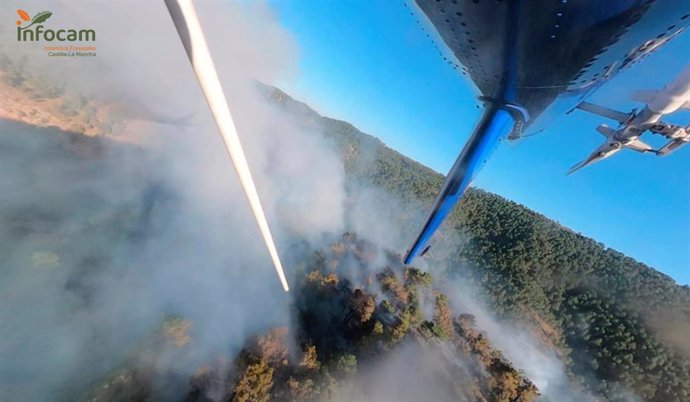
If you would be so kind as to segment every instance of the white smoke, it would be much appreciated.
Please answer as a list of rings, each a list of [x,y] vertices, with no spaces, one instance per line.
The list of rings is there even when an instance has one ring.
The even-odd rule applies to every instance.
[[[595,399],[584,390],[574,385],[568,376],[565,366],[554,350],[540,342],[534,335],[535,328],[528,328],[517,323],[500,320],[494,315],[472,288],[456,280],[443,283],[442,287],[448,296],[451,304],[458,310],[465,311],[475,316],[477,327],[486,333],[493,347],[501,351],[508,360],[525,373],[526,377],[534,383],[538,388],[543,400],[552,401],[574,402],[579,401],[595,401]]]
[[[181,316],[191,320],[191,341],[185,352],[170,351],[154,357],[187,379],[200,365],[220,355],[231,357],[251,334],[288,322],[290,297],[283,293],[207,107],[163,2],[52,2],[31,1],[20,5],[32,14],[48,9],[54,13],[48,24],[96,29],[96,58],[48,58],[40,44],[14,42],[13,27],[1,30],[2,51],[15,60],[26,56],[25,70],[44,76],[45,81],[65,84],[68,90],[102,100],[127,104],[136,112],[116,137],[138,145],[123,145],[111,140],[84,140],[77,135],[10,122],[0,123],[0,182],[5,190],[0,198],[0,254],[3,258],[0,288],[0,394],[11,400],[83,399],[94,386],[115,369],[140,358],[140,352],[168,316]],[[255,81],[271,82],[295,73],[296,45],[264,4],[206,2],[197,6],[270,222],[278,240],[278,247],[289,262],[293,234],[318,242],[320,234],[342,231],[344,211],[344,171],[330,145],[316,134],[298,130],[290,117],[270,107]],[[167,124],[185,116],[184,124]]]

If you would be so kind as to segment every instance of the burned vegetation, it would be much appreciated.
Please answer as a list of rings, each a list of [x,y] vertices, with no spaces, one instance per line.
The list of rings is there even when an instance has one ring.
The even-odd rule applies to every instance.
[[[169,318],[154,337],[136,353],[136,361],[114,372],[95,387],[87,401],[119,401],[182,400],[191,402],[224,401],[304,401],[447,400],[475,402],[533,402],[539,395],[536,386],[491,346],[485,334],[478,330],[473,315],[453,311],[446,296],[435,288],[431,274],[401,264],[399,255],[377,249],[370,243],[348,233],[325,249],[314,252],[299,265],[298,282],[293,285],[292,325],[276,327],[250,338],[236,355],[214,356],[210,361],[202,362],[191,378],[169,370],[157,363],[155,356],[164,354],[172,359],[184,355],[195,343],[193,322],[179,317]]]
[[[373,400],[378,396],[397,396],[403,389],[405,400],[418,400],[433,391],[433,398],[468,401],[533,401],[539,395],[536,387],[497,351],[492,349],[485,335],[476,328],[473,316],[452,311],[445,295],[434,288],[431,274],[401,265],[399,256],[376,248],[352,234],[346,234],[326,251],[315,252],[301,267],[301,280],[294,288],[293,328],[282,327],[274,328],[250,341],[232,361],[230,370],[220,365],[206,367],[191,379],[188,401],[228,400],[237,401],[260,401]],[[414,389],[404,389],[414,383]]]

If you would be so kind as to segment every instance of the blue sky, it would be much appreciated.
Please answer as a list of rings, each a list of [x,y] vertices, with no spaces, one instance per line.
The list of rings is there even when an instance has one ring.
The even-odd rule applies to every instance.
[[[324,115],[349,121],[363,131],[379,138],[389,146],[445,174],[454,161],[480,114],[473,87],[444,62],[402,0],[348,1],[282,1],[271,2],[281,22],[294,36],[299,47],[300,74],[297,79],[277,84],[298,99],[304,101]],[[665,158],[624,151],[614,157],[569,176],[565,174],[570,166],[583,159],[603,141],[594,130],[598,124],[611,122],[581,112],[560,117],[543,133],[517,143],[503,143],[473,184],[525,205],[579,232],[665,272],[682,284],[690,284],[690,145]],[[646,60],[618,76],[589,99],[626,112],[640,105],[628,100],[631,92],[637,89],[662,87],[690,61],[690,34],[686,33]],[[684,112],[666,119],[684,125],[690,123],[690,113]]]

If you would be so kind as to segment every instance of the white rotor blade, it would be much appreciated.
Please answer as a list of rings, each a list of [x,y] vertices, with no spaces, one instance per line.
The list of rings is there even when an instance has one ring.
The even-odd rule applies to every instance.
[[[290,290],[269,228],[245,155],[216,70],[197,15],[191,0],[164,0],[179,34],[205,97],[208,103],[240,181],[272,260],[282,285],[285,291]]]

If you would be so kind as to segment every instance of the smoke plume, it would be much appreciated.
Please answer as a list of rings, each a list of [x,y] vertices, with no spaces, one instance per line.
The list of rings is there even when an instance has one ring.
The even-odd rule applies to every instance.
[[[163,350],[156,360],[187,378],[203,361],[237,352],[248,335],[288,321],[289,296],[282,292],[212,119],[163,3],[153,2],[50,3],[37,1],[21,5],[32,13],[48,9],[53,12],[52,24],[86,27],[97,30],[96,58],[49,58],[39,44],[4,42],[2,51],[15,61],[24,58],[25,69],[93,99],[130,105],[132,112],[114,139],[85,139],[73,134],[6,121],[1,123],[0,182],[6,190],[0,198],[0,230],[3,280],[0,289],[0,392],[13,400],[83,399],[88,389],[113,370],[142,359],[138,353],[167,318],[180,316],[192,321],[190,349],[184,353]],[[342,231],[344,211],[343,169],[329,143],[317,136],[297,129],[289,117],[269,106],[255,81],[270,82],[295,72],[296,46],[264,4],[202,3],[198,9],[254,175],[281,252],[289,262],[293,235],[317,242],[322,233]]]

